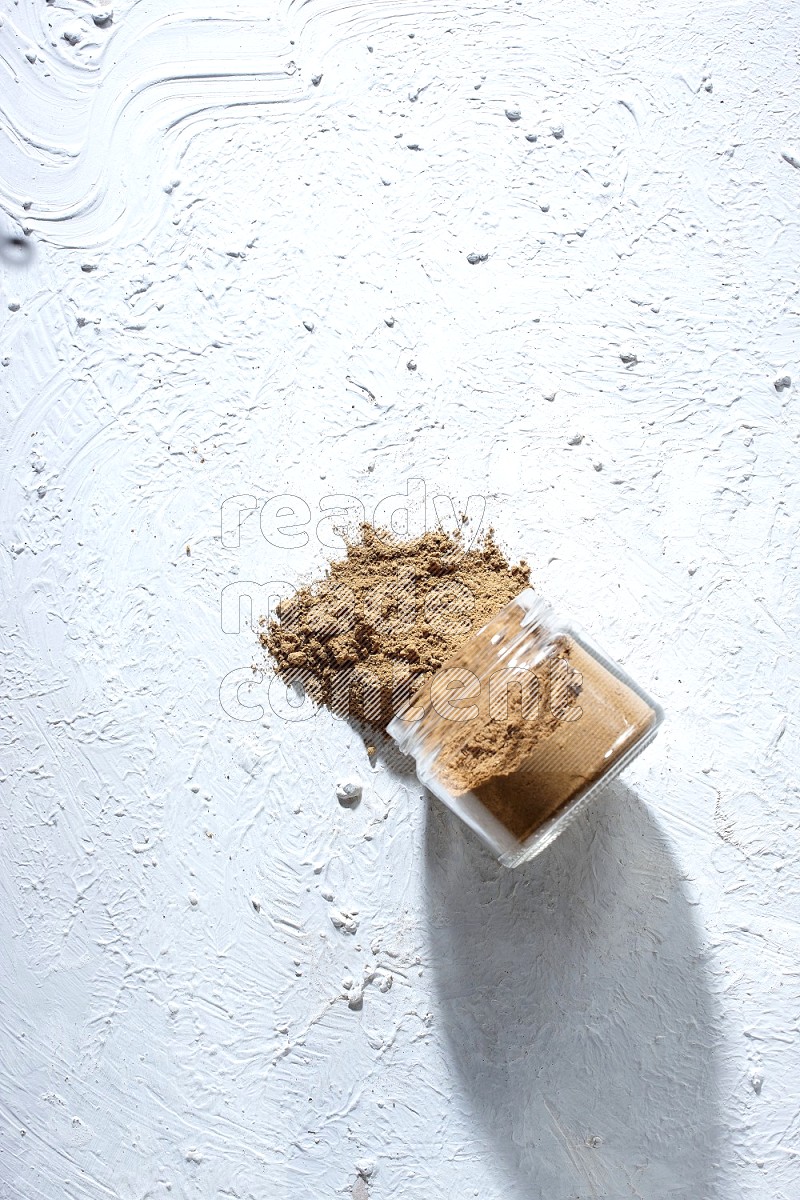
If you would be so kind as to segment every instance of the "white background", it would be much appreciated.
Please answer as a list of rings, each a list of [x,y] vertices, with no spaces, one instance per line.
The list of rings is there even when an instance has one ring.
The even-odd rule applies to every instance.
[[[515,1200],[793,1200],[800,1192],[798,665],[797,355],[800,174],[798,12],[794,5],[304,0],[185,8],[157,0],[116,6],[110,23],[88,4],[19,2],[0,25],[3,236],[28,227],[35,253],[3,274],[2,616],[0,1192],[4,1200],[319,1197]],[[373,771],[358,735],[323,713],[301,723],[223,707],[219,687],[229,673],[263,661],[252,629],[223,633],[220,594],[228,584],[309,581],[332,555],[316,531],[325,496],[354,496],[365,509],[423,479],[432,528],[435,497],[479,498],[510,556],[530,559],[535,587],[575,619],[665,705],[668,720],[655,744],[540,861],[504,873],[455,821],[380,755]],[[276,549],[248,516],[238,545],[222,545],[220,512],[226,498],[291,494],[310,507],[306,545]],[[336,804],[335,780],[355,772],[365,781],[364,801],[351,812]],[[345,998],[367,978],[362,1008]],[[253,707],[265,688],[239,692]]]

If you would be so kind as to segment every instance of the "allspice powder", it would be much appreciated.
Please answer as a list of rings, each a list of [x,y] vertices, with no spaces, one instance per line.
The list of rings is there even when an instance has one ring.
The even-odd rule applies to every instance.
[[[273,658],[277,673],[287,684],[298,683],[317,704],[382,730],[413,693],[514,596],[529,584],[529,567],[525,561],[511,566],[490,530],[469,547],[462,536],[438,530],[405,540],[364,523],[358,539],[347,544],[345,557],[331,563],[325,578],[300,589],[277,607],[278,621],[263,622],[259,640]]]

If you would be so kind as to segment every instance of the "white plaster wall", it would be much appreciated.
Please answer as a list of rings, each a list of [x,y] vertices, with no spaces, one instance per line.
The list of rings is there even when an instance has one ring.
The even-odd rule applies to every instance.
[[[28,227],[35,252],[21,268],[4,263],[2,334],[2,808],[0,812],[0,1193],[4,1200],[481,1197],[485,1200],[794,1200],[800,1192],[798,665],[797,349],[800,174],[798,8],[789,3],[481,3],[315,0],[181,7],[155,0],[116,5],[109,24],[88,2],[7,5],[0,29],[3,236]],[[374,771],[358,736],[325,714],[290,723],[265,705],[266,686],[241,689],[238,711],[221,681],[258,660],[252,631],[222,632],[219,597],[230,583],[308,580],[330,556],[316,529],[323,497],[344,493],[373,505],[423,479],[432,523],[435,496],[479,497],[510,554],[530,557],[535,583],[662,699],[669,719],[653,748],[538,862],[505,874],[458,825],[380,754]],[[310,506],[305,547],[271,546],[252,514],[223,546],[220,511],[227,497],[288,494]],[[335,779],[356,771],[368,785],[360,808],[337,805]],[[361,1009],[347,1002],[367,977]]]

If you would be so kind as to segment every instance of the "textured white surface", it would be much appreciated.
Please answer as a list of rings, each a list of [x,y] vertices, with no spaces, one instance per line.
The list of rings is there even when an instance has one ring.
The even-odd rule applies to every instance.
[[[798,363],[798,7],[787,4],[490,3],[312,0],[186,8],[152,0],[101,9],[26,1],[7,8],[0,26],[0,193],[7,235],[28,226],[36,254],[3,275],[2,684],[0,1195],[11,1200],[189,1198],[479,1196],[487,1200],[794,1200],[800,1192],[798,665],[797,387]],[[345,493],[372,508],[413,479],[425,480],[430,524],[438,494],[485,511],[512,555],[530,557],[536,586],[583,625],[666,705],[664,733],[614,790],[532,867],[505,874],[450,817],[331,718],[235,720],[222,680],[256,660],[252,630],[222,631],[221,593],[230,583],[307,580],[327,559],[323,497]],[[309,505],[306,546],[271,546],[251,514],[224,546],[220,513],[226,498],[290,493]],[[365,784],[360,805],[341,807],[335,785],[353,775]]]

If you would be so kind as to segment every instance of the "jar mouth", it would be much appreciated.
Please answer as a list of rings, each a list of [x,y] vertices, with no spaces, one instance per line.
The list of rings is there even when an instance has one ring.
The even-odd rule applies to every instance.
[[[434,677],[473,657],[477,660],[491,654],[495,661],[492,665],[514,668],[516,657],[524,646],[528,662],[533,666],[546,655],[555,635],[554,630],[555,615],[549,604],[534,592],[533,588],[527,587],[503,606],[482,626],[434,673]],[[413,752],[422,718],[408,719],[407,714],[415,708],[425,684],[410,696],[388,724],[387,731],[403,752]]]

